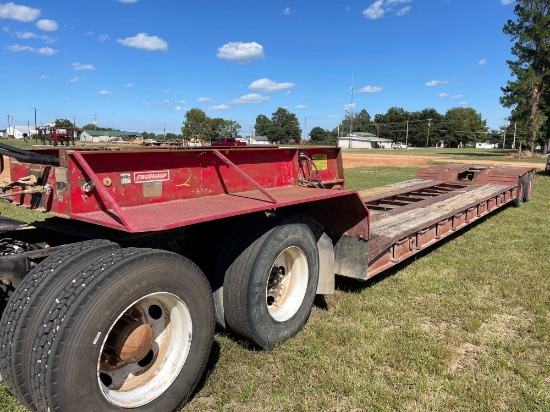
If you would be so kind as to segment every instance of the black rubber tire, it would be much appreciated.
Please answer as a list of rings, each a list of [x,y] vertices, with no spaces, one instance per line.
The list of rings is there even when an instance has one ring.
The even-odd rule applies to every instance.
[[[59,287],[65,285],[68,276],[73,276],[97,258],[119,248],[118,244],[103,240],[92,240],[69,245],[45,259],[32,270],[28,274],[16,289],[10,299],[0,322],[0,334],[1,338],[0,353],[0,369],[6,385],[12,394],[29,409],[36,411],[29,388],[29,377],[30,369],[29,360],[31,355],[33,339],[28,337],[34,336],[47,308],[57,292]]]
[[[225,276],[223,293],[224,297],[225,318],[229,328],[249,340],[255,345],[265,349],[269,349],[291,337],[301,330],[309,317],[315,296],[319,275],[319,256],[315,238],[307,224],[296,221],[279,221],[271,222],[251,228],[249,237],[242,245],[242,250],[228,267]],[[301,304],[290,318],[279,322],[269,313],[266,289],[272,266],[279,255],[285,250],[292,247],[298,247],[306,257],[308,270],[307,285]]]
[[[517,195],[513,202],[514,207],[520,207],[523,203],[525,187],[523,176],[520,176],[518,179],[517,191]]]
[[[53,146],[57,146],[58,144],[58,142],[57,141],[53,141]]]
[[[227,238],[217,261],[213,276],[210,280],[213,296],[215,312],[215,320],[218,325],[223,328],[227,328],[225,317],[223,291],[224,280],[226,272],[231,264],[242,251],[242,245],[250,235],[251,227],[267,227],[271,228],[273,225],[264,215],[263,217],[251,216],[246,219],[231,232]]]
[[[532,172],[528,172],[527,177],[524,182],[524,196],[523,201],[526,202],[530,202],[531,198],[532,198],[533,188],[533,177]]]
[[[212,343],[214,326],[212,297],[209,285],[202,271],[188,259],[170,252],[148,249],[129,248],[116,251],[100,258],[75,275],[59,292],[49,308],[36,335],[31,362],[31,369],[33,380],[33,399],[39,410],[74,412],[86,405],[86,410],[108,411],[127,410],[110,402],[102,392],[98,378],[98,360],[104,341],[113,323],[130,305],[148,295],[159,292],[171,294],[181,299],[189,310],[193,329],[189,352],[184,364],[172,383],[159,397],[144,405],[130,409],[140,411],[176,411],[187,401],[203,372],[209,356]]]

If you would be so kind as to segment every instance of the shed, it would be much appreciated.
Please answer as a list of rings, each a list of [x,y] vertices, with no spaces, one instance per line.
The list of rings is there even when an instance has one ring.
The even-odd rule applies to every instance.
[[[372,134],[364,132],[357,132],[350,135],[341,137],[338,138],[338,147],[345,148],[362,148],[366,149],[383,148],[391,148],[392,143],[392,139],[379,138]]]
[[[142,134],[138,132],[118,131],[94,130],[84,130],[80,136],[80,141],[91,142],[107,142],[115,138],[120,138],[124,140],[130,140],[136,138],[141,138]]]

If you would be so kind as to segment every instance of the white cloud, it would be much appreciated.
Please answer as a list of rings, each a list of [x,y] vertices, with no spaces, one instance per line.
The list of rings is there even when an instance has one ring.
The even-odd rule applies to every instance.
[[[514,0],[501,0],[501,4],[504,5],[508,5],[514,2]]]
[[[170,103],[170,100],[169,99],[165,99],[164,101],[163,99],[163,103]]]
[[[176,103],[179,104],[188,104],[188,102],[184,100],[177,100]]]
[[[134,84],[132,83],[128,83],[124,85],[125,87],[130,88],[134,86]]]
[[[399,16],[403,16],[408,13],[411,9],[411,6],[406,6],[396,12],[395,15]]]
[[[70,98],[68,97],[63,98],[64,101],[70,101]]]
[[[84,70],[88,70],[92,71],[96,69],[95,68],[93,65],[89,64],[83,64],[76,62],[75,63],[71,63],[71,65],[73,68],[73,70],[78,70],[76,71]]]
[[[331,118],[339,118],[340,116],[341,115],[332,114],[334,115],[329,115],[326,117]]]
[[[298,109],[305,109],[308,107],[305,105],[299,105],[295,107]]]
[[[356,107],[355,103],[351,103],[353,104],[346,104],[343,106],[344,110],[345,110],[349,109],[354,108]]]
[[[249,85],[249,89],[254,90],[269,92],[277,91],[294,87],[295,84],[290,82],[278,83],[266,78],[262,78],[253,82]]]
[[[40,78],[41,79],[43,80],[48,78],[48,76],[46,75],[41,75]]]
[[[480,59],[478,63],[478,65],[485,65],[487,64],[487,60],[485,59]]]
[[[181,106],[177,106],[173,109],[176,111],[181,111],[182,109],[182,107]]]
[[[230,110],[231,108],[231,107],[225,104],[221,104],[223,105],[210,106],[212,107],[207,108],[207,111],[221,111]]]
[[[385,11],[382,6],[383,6],[384,2],[383,0],[377,0],[372,4],[367,8],[368,9],[363,10],[363,15],[367,18],[374,20],[382,17],[385,13]]]
[[[424,86],[431,87],[442,85],[446,85],[448,82],[449,81],[438,80],[432,80],[424,84],[426,85]]]
[[[205,103],[214,103],[214,99],[213,99],[209,97],[200,97],[196,99],[198,101],[196,102]]]
[[[129,4],[137,3],[139,1],[137,0],[116,0],[119,2]]]
[[[108,40],[110,40],[110,36],[106,34],[102,34],[98,36],[98,38],[100,42],[104,42]]]
[[[78,77],[75,77],[69,80],[69,82],[73,83],[78,82],[81,78],[77,76]]]
[[[374,20],[381,18],[387,13],[392,11],[394,9],[394,5],[403,4],[412,2],[412,0],[377,0],[362,12],[365,17],[369,19]],[[402,16],[406,14],[411,10],[411,6],[407,6],[401,8],[394,13],[398,16]]]
[[[49,56],[55,55],[59,51],[57,50],[49,47],[35,48],[28,46],[14,45],[12,45],[5,48],[8,50],[14,52],[27,51],[33,53]]]
[[[264,57],[263,50],[263,46],[255,42],[246,43],[240,42],[230,42],[218,48],[217,57],[220,58],[231,61],[235,61],[239,63],[247,63]]]
[[[103,95],[111,95],[112,93],[111,91],[103,90],[99,92],[98,93],[98,94]]]
[[[286,15],[290,15],[292,12],[289,6],[288,6],[283,10],[283,14]]]
[[[168,94],[171,92],[169,90],[165,89],[160,91],[162,92],[160,93],[164,94]]]
[[[46,43],[53,43],[55,40],[49,36],[45,35],[38,35],[34,33],[25,31],[26,32],[15,32],[13,35],[18,38],[26,40],[31,39],[40,39],[44,41]]]
[[[442,98],[450,96],[450,94],[448,93],[441,93],[440,92],[439,97],[443,97]]]
[[[117,42],[121,43],[124,46],[126,46],[149,51],[168,51],[168,43],[162,39],[156,36],[150,36],[145,33],[138,33],[136,36],[123,39],[117,39]]]
[[[41,19],[43,20],[39,20],[36,24],[36,27],[42,30],[47,31],[54,31],[58,30],[58,25],[56,21],[47,19]]]
[[[382,87],[378,86],[372,86],[368,85],[370,86],[366,86],[357,91],[356,93],[375,93],[380,92],[384,89]]]
[[[12,2],[8,2],[10,3],[0,4],[0,19],[9,19],[16,20],[22,22],[29,22],[35,20],[40,14],[40,9],[35,9],[25,6],[17,5]]]
[[[454,99],[463,97],[463,95],[461,94],[456,94],[458,95],[453,95],[452,98]]]
[[[457,104],[461,105],[466,105],[469,103],[466,101],[462,101]]]
[[[257,104],[262,102],[269,101],[271,100],[269,96],[261,96],[260,94],[252,93],[253,94],[248,94],[232,100],[229,104]]]

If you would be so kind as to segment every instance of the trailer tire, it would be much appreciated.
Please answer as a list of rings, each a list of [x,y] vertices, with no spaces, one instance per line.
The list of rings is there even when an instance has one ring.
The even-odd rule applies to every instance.
[[[187,401],[203,372],[210,353],[214,331],[213,306],[210,288],[202,271],[188,259],[174,253],[150,249],[126,248],[104,255],[78,273],[61,288],[48,310],[36,335],[31,362],[31,371],[34,378],[33,397],[38,410],[74,411],[84,405],[90,410],[124,411],[130,409],[142,411],[176,411]]]
[[[527,172],[527,177],[524,182],[524,196],[523,201],[526,202],[530,202],[532,196],[533,190],[533,177],[532,172]]]
[[[263,217],[251,215],[243,220],[228,236],[217,260],[215,270],[210,282],[213,294],[215,313],[215,321],[223,329],[227,328],[225,317],[223,292],[225,275],[228,268],[241,251],[239,249],[250,235],[250,227],[264,227],[267,223],[268,227],[272,227],[271,222],[266,220],[265,215]]]
[[[0,368],[6,384],[11,393],[23,404],[30,409],[34,409],[29,384],[29,360],[31,355],[33,339],[28,336],[34,336],[44,312],[51,301],[58,288],[66,283],[66,277],[73,275],[103,254],[119,248],[118,244],[103,240],[92,240],[72,244],[49,256],[32,269],[15,290],[8,303],[0,322],[0,333],[1,337],[0,352]]]
[[[297,221],[282,221],[270,222],[270,218],[267,223],[256,228],[242,247],[242,252],[233,260],[226,273],[224,283],[224,297],[225,319],[230,329],[246,338],[259,347],[269,349],[291,337],[301,330],[309,317],[315,296],[319,274],[319,257],[315,238],[309,227],[304,223]]]
[[[517,191],[517,195],[513,202],[514,207],[520,207],[522,204],[524,199],[525,185],[524,181],[523,176],[518,177]]]

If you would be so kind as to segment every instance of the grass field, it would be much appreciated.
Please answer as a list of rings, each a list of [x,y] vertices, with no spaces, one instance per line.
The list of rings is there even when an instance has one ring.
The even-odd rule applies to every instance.
[[[244,342],[224,332],[217,333],[207,372],[185,411],[487,411],[550,411],[550,226],[550,176],[540,173],[535,180],[533,200],[520,208],[506,207],[418,257],[366,283],[338,279],[336,294],[317,301],[309,321],[301,333],[272,351],[254,351]],[[361,168],[345,170],[349,188],[363,189],[411,178],[416,174],[416,168]],[[0,390],[0,411],[24,411],[2,386]],[[9,215],[13,207],[9,205],[0,207],[2,215]],[[24,215],[25,220],[33,220],[35,215]]]

